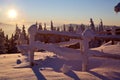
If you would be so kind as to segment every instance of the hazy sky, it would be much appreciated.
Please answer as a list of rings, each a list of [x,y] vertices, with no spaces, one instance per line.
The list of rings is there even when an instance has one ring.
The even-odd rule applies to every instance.
[[[61,24],[66,23],[64,24],[70,23],[74,23],[81,24],[81,23],[85,24],[89,24],[89,19],[92,17],[95,23],[95,24],[99,24],[100,20],[101,19],[102,19],[104,24],[109,25],[119,25],[120,27],[120,13],[116,14],[114,11],[114,7],[120,0],[0,0],[0,22],[7,22],[5,23],[11,22],[18,23],[27,22],[25,23],[32,22],[37,22],[35,21],[42,22],[50,22],[50,20],[52,20],[57,24]],[[17,17],[14,19],[10,19],[8,16],[8,11],[12,9],[15,9],[17,13]]]

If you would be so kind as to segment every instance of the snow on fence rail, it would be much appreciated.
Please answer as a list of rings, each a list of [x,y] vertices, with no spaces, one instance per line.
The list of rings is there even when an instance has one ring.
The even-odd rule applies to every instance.
[[[33,64],[34,60],[34,53],[36,48],[38,49],[42,49],[53,52],[58,55],[62,56],[68,59],[81,59],[82,61],[82,71],[87,71],[88,60],[89,54],[90,56],[89,49],[89,41],[91,41],[93,39],[97,38],[97,39],[101,38],[106,39],[111,39],[120,40],[120,37],[112,36],[100,36],[96,35],[89,29],[85,30],[82,34],[71,33],[67,32],[51,31],[43,31],[39,30],[38,32],[37,27],[36,25],[31,25],[33,26],[30,26],[28,30],[29,36],[29,45],[22,45],[18,46],[19,50],[24,54],[28,53],[29,55],[29,60],[31,65]],[[36,41],[35,40],[35,36],[36,34],[51,35],[52,38],[52,35],[63,36],[68,37],[72,39],[78,39],[80,40],[75,40],[75,41],[80,43],[80,50],[77,50],[63,47],[63,46],[61,47],[57,45],[63,45],[65,43],[66,46],[66,44],[68,45],[72,43],[70,42],[74,43],[74,41],[72,42],[73,41],[69,42],[62,42],[57,44],[46,44],[39,41],[40,42]],[[94,52],[93,55],[95,55]]]
[[[98,39],[109,40],[120,41],[120,35],[97,35],[93,38]]]
[[[74,34],[69,32],[61,31],[63,32],[57,31],[50,31],[46,30],[44,31],[41,30],[37,31],[37,34],[48,35],[52,35],[50,36],[54,35],[58,35],[64,37],[68,37],[76,39],[82,39],[81,35],[79,34]]]

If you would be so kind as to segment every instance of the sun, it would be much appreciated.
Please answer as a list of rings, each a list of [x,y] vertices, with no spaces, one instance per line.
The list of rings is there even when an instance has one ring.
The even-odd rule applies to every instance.
[[[8,14],[9,18],[13,19],[17,17],[17,13],[16,10],[12,9],[8,11]]]

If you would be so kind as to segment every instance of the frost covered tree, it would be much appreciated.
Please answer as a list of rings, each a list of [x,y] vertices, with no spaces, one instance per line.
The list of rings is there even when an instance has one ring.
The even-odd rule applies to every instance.
[[[70,24],[69,28],[69,32],[73,32],[74,30],[72,24]]]
[[[6,50],[5,41],[4,30],[3,32],[1,28],[0,31],[0,54],[5,53],[6,53]]]
[[[22,30],[19,29],[17,24],[16,23],[15,35],[14,33],[14,38],[16,41],[19,37],[20,31]]]
[[[42,30],[42,24],[40,23],[38,27],[38,30]]]
[[[53,22],[51,20],[51,30],[54,30]]]
[[[9,48],[8,52],[11,53],[13,53],[17,52],[16,41],[13,34],[12,34],[11,38],[9,40]]]
[[[22,28],[22,33],[25,39],[27,39],[27,36],[24,24]]]
[[[20,37],[21,33],[23,36],[23,37],[26,41],[27,44],[28,40],[28,37],[26,33],[25,26],[23,24],[22,30],[18,28],[17,24],[16,27],[15,34],[12,34],[11,38],[9,40],[8,53],[14,53],[18,52],[18,51],[17,47],[16,47],[19,42],[18,41]]]
[[[60,31],[60,29],[61,28],[57,27],[57,31]]]
[[[46,23],[44,23],[44,30],[47,30],[46,25]]]
[[[66,28],[64,23],[63,27],[63,31],[66,31]]]
[[[94,31],[95,31],[95,27],[94,22],[91,17],[90,19],[90,28]]]
[[[103,25],[102,18],[99,26],[99,31],[103,31],[104,30]]]
[[[23,45],[24,44],[28,44],[29,42],[29,38],[26,32],[25,26],[23,24],[22,31],[19,38],[23,39],[22,40]],[[37,21],[36,24],[37,26]],[[24,40],[24,41],[23,42],[23,40]]]
[[[6,53],[8,53],[9,49],[10,48],[8,35],[5,36],[5,41]]]

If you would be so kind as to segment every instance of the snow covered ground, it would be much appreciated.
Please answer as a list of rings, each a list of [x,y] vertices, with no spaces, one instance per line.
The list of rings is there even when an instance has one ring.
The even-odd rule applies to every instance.
[[[87,72],[81,72],[81,61],[75,60],[73,60],[67,61],[57,57],[52,53],[50,52],[46,52],[40,53],[42,52],[36,52],[35,55],[35,61],[36,65],[33,67],[26,66],[24,67],[20,67],[21,64],[17,64],[16,62],[19,58],[22,62],[22,63],[26,63],[25,65],[27,65],[27,63],[25,61],[23,56],[20,55],[22,54],[6,54],[0,55],[0,80],[120,80],[120,58],[114,59],[116,58],[112,58],[94,57],[90,57],[89,60],[89,71]],[[100,47],[92,49],[95,50],[106,53],[111,54],[115,54],[120,55],[120,45],[113,45],[105,44]],[[72,70],[67,73],[62,73],[61,68],[63,65],[64,64],[71,67],[70,69]]]

